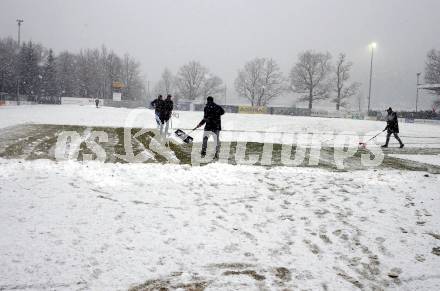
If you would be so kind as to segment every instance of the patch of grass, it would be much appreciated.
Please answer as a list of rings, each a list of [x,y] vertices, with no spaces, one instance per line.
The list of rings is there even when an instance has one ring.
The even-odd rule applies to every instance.
[[[222,274],[226,276],[231,275],[246,275],[252,277],[254,280],[261,281],[266,279],[266,277],[257,273],[256,271],[252,270],[245,270],[241,271],[226,271]]]
[[[440,240],[440,234],[437,234],[432,232],[428,232],[427,234],[438,240]]]
[[[16,158],[22,155],[23,155],[23,145],[21,142],[17,142],[17,143],[11,145],[5,148],[3,152],[0,153],[0,157],[7,158]]]
[[[440,173],[440,166],[428,165],[414,161],[410,161],[402,159],[386,156],[381,166],[383,167],[396,169],[400,170],[421,171],[426,171],[434,173]]]
[[[291,273],[287,268],[283,267],[279,267],[275,269],[275,276],[280,279],[284,281],[290,281],[291,279]]]
[[[75,131],[83,137],[87,131],[104,131],[108,137],[108,142],[99,142],[95,137],[95,141],[105,150],[107,158],[105,162],[128,163],[115,155],[126,155],[124,142],[125,128],[103,127],[92,127],[65,125],[21,125],[13,128],[8,128],[8,136],[0,140],[0,157],[9,158],[23,158],[31,160],[44,158],[49,159],[54,159],[53,151],[59,134],[64,131]],[[242,163],[246,164],[250,156],[257,157],[255,165],[271,167],[278,166],[288,166],[283,163],[282,156],[283,144],[266,144],[255,142],[240,143],[236,142],[225,142],[221,145],[224,152],[229,145],[227,163],[234,165]],[[312,164],[311,153],[313,149],[306,149],[304,160],[296,166],[325,168],[334,171],[338,171],[335,162],[335,149],[331,147],[322,147],[319,152],[319,158],[317,164]],[[403,170],[432,171],[440,172],[440,167],[428,167],[424,164],[406,161],[386,156],[380,168],[390,168]],[[133,140],[133,136],[141,130],[140,128],[131,128],[133,154],[137,155],[145,149],[149,149],[153,138],[159,142],[157,129],[150,129],[145,133]],[[188,144],[177,144],[170,141],[169,148],[182,164],[191,165],[191,155],[194,146],[201,148],[200,143]],[[345,171],[365,169],[361,162],[361,155],[372,153],[365,149],[358,149],[355,155],[344,160]],[[91,154],[94,159],[97,155],[82,142],[79,151],[78,160],[82,161],[85,154]],[[155,160],[151,159],[146,163],[168,163],[168,158],[159,153],[153,151]],[[294,144],[290,149],[290,159],[294,159],[299,149]],[[270,150],[271,156],[264,157],[265,147]],[[240,148],[242,157],[237,157],[237,152]],[[207,147],[214,147],[211,141]]]
[[[211,264],[207,266],[210,268],[228,269],[234,268],[235,269],[242,269],[251,267],[255,266],[253,264],[245,263],[218,263],[216,264]]]
[[[199,281],[184,283],[173,282],[175,278],[169,278],[167,279],[159,279],[149,280],[142,284],[131,288],[127,291],[163,291],[181,289],[179,290],[194,291],[201,291],[205,290],[209,283],[204,281]]]

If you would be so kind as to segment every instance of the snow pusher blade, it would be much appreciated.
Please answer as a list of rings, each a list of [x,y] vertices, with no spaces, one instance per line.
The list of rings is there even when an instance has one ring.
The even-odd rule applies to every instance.
[[[378,136],[383,132],[386,130],[384,130],[380,132],[376,134],[376,135],[369,139],[365,142],[359,142],[359,148],[364,149],[366,148],[368,142],[369,142],[374,139]]]
[[[192,137],[187,134],[182,130],[181,129],[177,129],[175,132],[176,136],[177,136],[185,143],[189,144],[193,142],[193,137]]]

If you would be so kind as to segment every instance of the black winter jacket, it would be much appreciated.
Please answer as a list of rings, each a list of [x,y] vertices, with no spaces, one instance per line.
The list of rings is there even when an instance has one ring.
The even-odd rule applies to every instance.
[[[150,104],[155,110],[155,114],[158,115],[159,115],[159,111],[160,113],[162,106],[163,108],[163,104],[164,100],[157,99],[153,100]]]
[[[391,112],[391,114],[388,114],[386,118],[387,123],[386,130],[391,133],[399,133],[399,129],[398,122],[397,113],[395,112]]]
[[[168,121],[171,117],[172,112],[173,108],[173,101],[171,100],[164,100],[161,105],[159,109],[159,116],[161,121],[163,122]]]
[[[199,124],[199,126],[205,124],[205,126],[204,130],[207,131],[214,131],[221,130],[221,116],[225,113],[224,109],[220,106],[213,102],[207,103],[204,109],[204,115],[203,119]]]

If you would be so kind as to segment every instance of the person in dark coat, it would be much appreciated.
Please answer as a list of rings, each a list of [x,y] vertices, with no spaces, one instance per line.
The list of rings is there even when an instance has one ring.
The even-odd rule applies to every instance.
[[[389,143],[390,137],[393,134],[396,139],[399,143],[401,148],[405,147],[404,146],[403,142],[401,140],[398,135],[399,131],[397,113],[393,111],[391,107],[390,106],[387,110],[388,115],[387,115],[386,119],[387,125],[385,129],[383,130],[387,130],[386,142],[385,145],[382,145],[383,148],[387,148]]]
[[[213,97],[209,96],[207,99],[207,103],[204,109],[204,117],[200,122],[194,129],[194,130],[204,125],[205,125],[204,129],[204,133],[201,154],[203,158],[206,155],[207,143],[210,135],[213,135],[214,139],[216,143],[216,147],[215,158],[217,159],[219,154],[220,146],[220,141],[219,137],[221,129],[221,117],[225,112],[223,108],[215,103]]]
[[[96,97],[95,102],[96,108],[100,107],[99,106],[99,104],[100,100],[97,98]]]
[[[158,95],[157,99],[153,100],[150,104],[155,110],[155,118],[157,125],[158,129],[159,128],[161,123],[160,118],[160,114],[158,113],[162,110],[163,104],[163,99],[162,95]]]
[[[161,135],[166,137],[168,133],[169,121],[171,117],[174,105],[172,99],[171,101],[172,95],[168,94],[165,100],[164,100],[160,109],[159,115],[160,123],[160,133]],[[165,131],[164,129],[165,126]]]

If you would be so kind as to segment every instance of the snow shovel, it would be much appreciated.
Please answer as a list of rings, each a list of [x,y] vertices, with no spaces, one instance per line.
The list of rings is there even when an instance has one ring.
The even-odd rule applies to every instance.
[[[359,146],[362,148],[365,148],[367,145],[367,143],[375,138],[379,135],[386,130],[386,129],[382,131],[377,134],[365,142],[359,142]]]
[[[177,129],[175,132],[176,136],[178,136],[184,143],[189,144],[193,142],[193,137],[189,136],[189,133],[193,132],[196,129],[194,129],[187,134],[182,130],[181,129]]]

